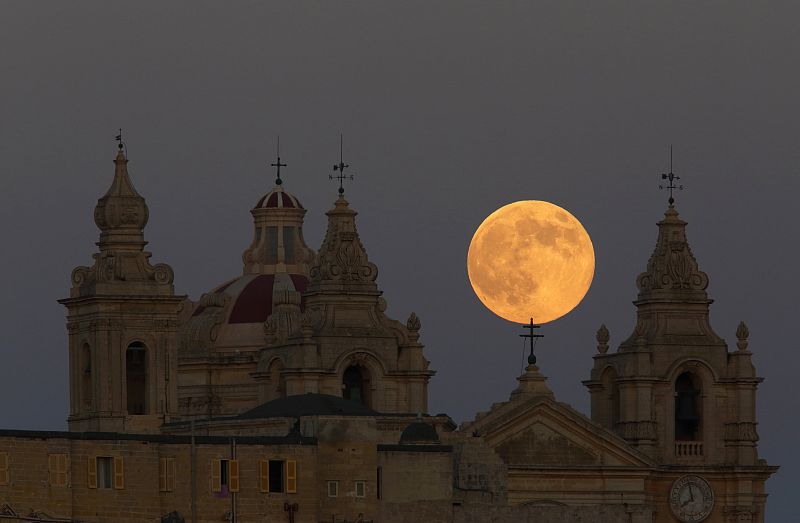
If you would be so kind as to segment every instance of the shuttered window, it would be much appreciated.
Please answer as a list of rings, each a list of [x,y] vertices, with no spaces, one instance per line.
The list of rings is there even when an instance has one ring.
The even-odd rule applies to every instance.
[[[211,461],[211,492],[221,492],[221,472],[222,464],[221,460],[216,459]]]
[[[175,485],[175,458],[169,457],[161,457],[160,462],[159,487],[161,492],[170,492],[174,491]]]
[[[124,489],[124,463],[122,457],[114,457],[114,484],[113,482],[114,489]]]
[[[228,486],[230,492],[239,492],[239,467],[238,460],[228,460],[229,470],[229,481]]]
[[[99,458],[92,456],[90,456],[88,460],[88,488],[95,489],[98,487],[97,476],[97,462]]]
[[[69,470],[69,456],[63,452],[58,454],[50,454],[48,458],[49,482],[51,486],[68,486],[69,482],[68,474]]]
[[[0,485],[4,486],[9,484],[9,460],[8,453],[2,452],[0,455]]]
[[[260,460],[259,464],[260,480],[260,492],[269,492],[269,462],[266,460]]]
[[[295,460],[288,460],[285,462],[286,476],[286,493],[297,493],[297,469]]]

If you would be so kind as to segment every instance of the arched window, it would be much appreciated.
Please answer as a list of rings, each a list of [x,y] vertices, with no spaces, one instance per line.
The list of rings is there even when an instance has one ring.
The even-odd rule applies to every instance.
[[[280,360],[275,360],[270,366],[270,387],[267,400],[271,400],[284,397],[286,396],[286,383],[284,373],[283,375],[284,366]]]
[[[369,390],[368,383],[369,383],[367,371],[358,365],[352,365],[346,369],[343,375],[343,381],[342,386],[344,398],[359,402],[365,405],[369,404],[368,394]]]
[[[145,344],[138,342],[134,342],[129,345],[126,351],[126,374],[127,396],[127,410],[129,415],[138,415],[147,414],[147,399],[146,395],[147,373],[147,350]]]
[[[698,378],[690,372],[685,372],[679,375],[675,383],[675,441],[696,441],[701,439],[701,420],[702,416],[701,405],[701,386]]]
[[[90,346],[86,342],[81,349],[80,366],[81,397],[83,405],[88,408],[91,408],[93,400],[92,393],[92,367]]]

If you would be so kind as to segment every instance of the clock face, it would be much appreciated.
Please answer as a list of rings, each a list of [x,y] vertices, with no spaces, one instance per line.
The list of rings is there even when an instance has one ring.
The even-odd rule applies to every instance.
[[[669,502],[671,510],[680,521],[687,523],[694,523],[699,522],[707,518],[713,509],[714,497],[712,488],[703,478],[693,475],[686,475],[675,481],[670,492]]]

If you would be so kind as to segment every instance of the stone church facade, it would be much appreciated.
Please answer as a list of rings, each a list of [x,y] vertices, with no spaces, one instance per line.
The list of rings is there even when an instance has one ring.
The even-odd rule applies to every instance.
[[[765,482],[778,468],[758,458],[755,401],[758,383],[744,322],[737,329],[735,351],[712,330],[709,320],[708,276],[700,270],[686,239],[686,224],[671,204],[658,226],[658,238],[645,272],[638,276],[637,321],[634,332],[613,351],[604,325],[597,333],[597,352],[587,385],[591,398],[591,418],[556,400],[538,367],[529,364],[510,398],[458,427],[447,415],[428,415],[428,383],[435,374],[424,355],[420,319],[413,313],[404,323],[388,317],[377,274],[356,229],[356,213],[341,194],[328,213],[327,233],[318,251],[307,246],[302,235],[305,210],[297,197],[284,190],[281,178],[253,207],[253,239],[242,255],[243,270],[194,301],[174,293],[172,269],[164,263],[152,265],[143,235],[149,209],[131,182],[124,153],[118,152],[111,188],[98,201],[93,218],[101,232],[93,265],[74,269],[69,297],[60,301],[67,309],[70,398],[68,432],[0,430],[0,520],[70,522],[286,521],[295,522],[525,521],[667,523],[678,522],[763,523],[766,499]]]

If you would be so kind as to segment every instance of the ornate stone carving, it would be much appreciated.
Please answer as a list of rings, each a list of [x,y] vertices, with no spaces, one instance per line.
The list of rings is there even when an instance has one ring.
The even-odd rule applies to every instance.
[[[617,423],[617,431],[621,437],[627,440],[657,440],[657,429],[655,421],[634,421],[632,422],[621,422]]]
[[[708,285],[708,276],[700,270],[686,239],[685,230],[686,223],[678,218],[678,212],[671,206],[665,214],[665,219],[659,222],[659,234],[656,247],[648,262],[647,270],[638,276],[637,285],[641,297],[655,291],[704,291]]]
[[[378,273],[377,268],[374,264],[368,261],[367,254],[356,231],[355,220],[356,212],[350,209],[346,200],[340,196],[332,210],[328,212],[329,222],[325,238],[310,273],[313,286],[320,286],[329,283],[356,284],[366,284],[373,287]]]
[[[598,330],[596,334],[596,339],[598,343],[597,349],[600,354],[606,354],[609,348],[608,343],[610,339],[610,334],[605,324],[602,324]]]
[[[736,331],[737,343],[737,347],[739,351],[746,351],[748,347],[749,330],[745,323],[741,321],[738,326]]]
[[[757,423],[751,422],[733,422],[725,424],[725,440],[734,442],[739,441],[755,442],[759,440],[756,428]]]

